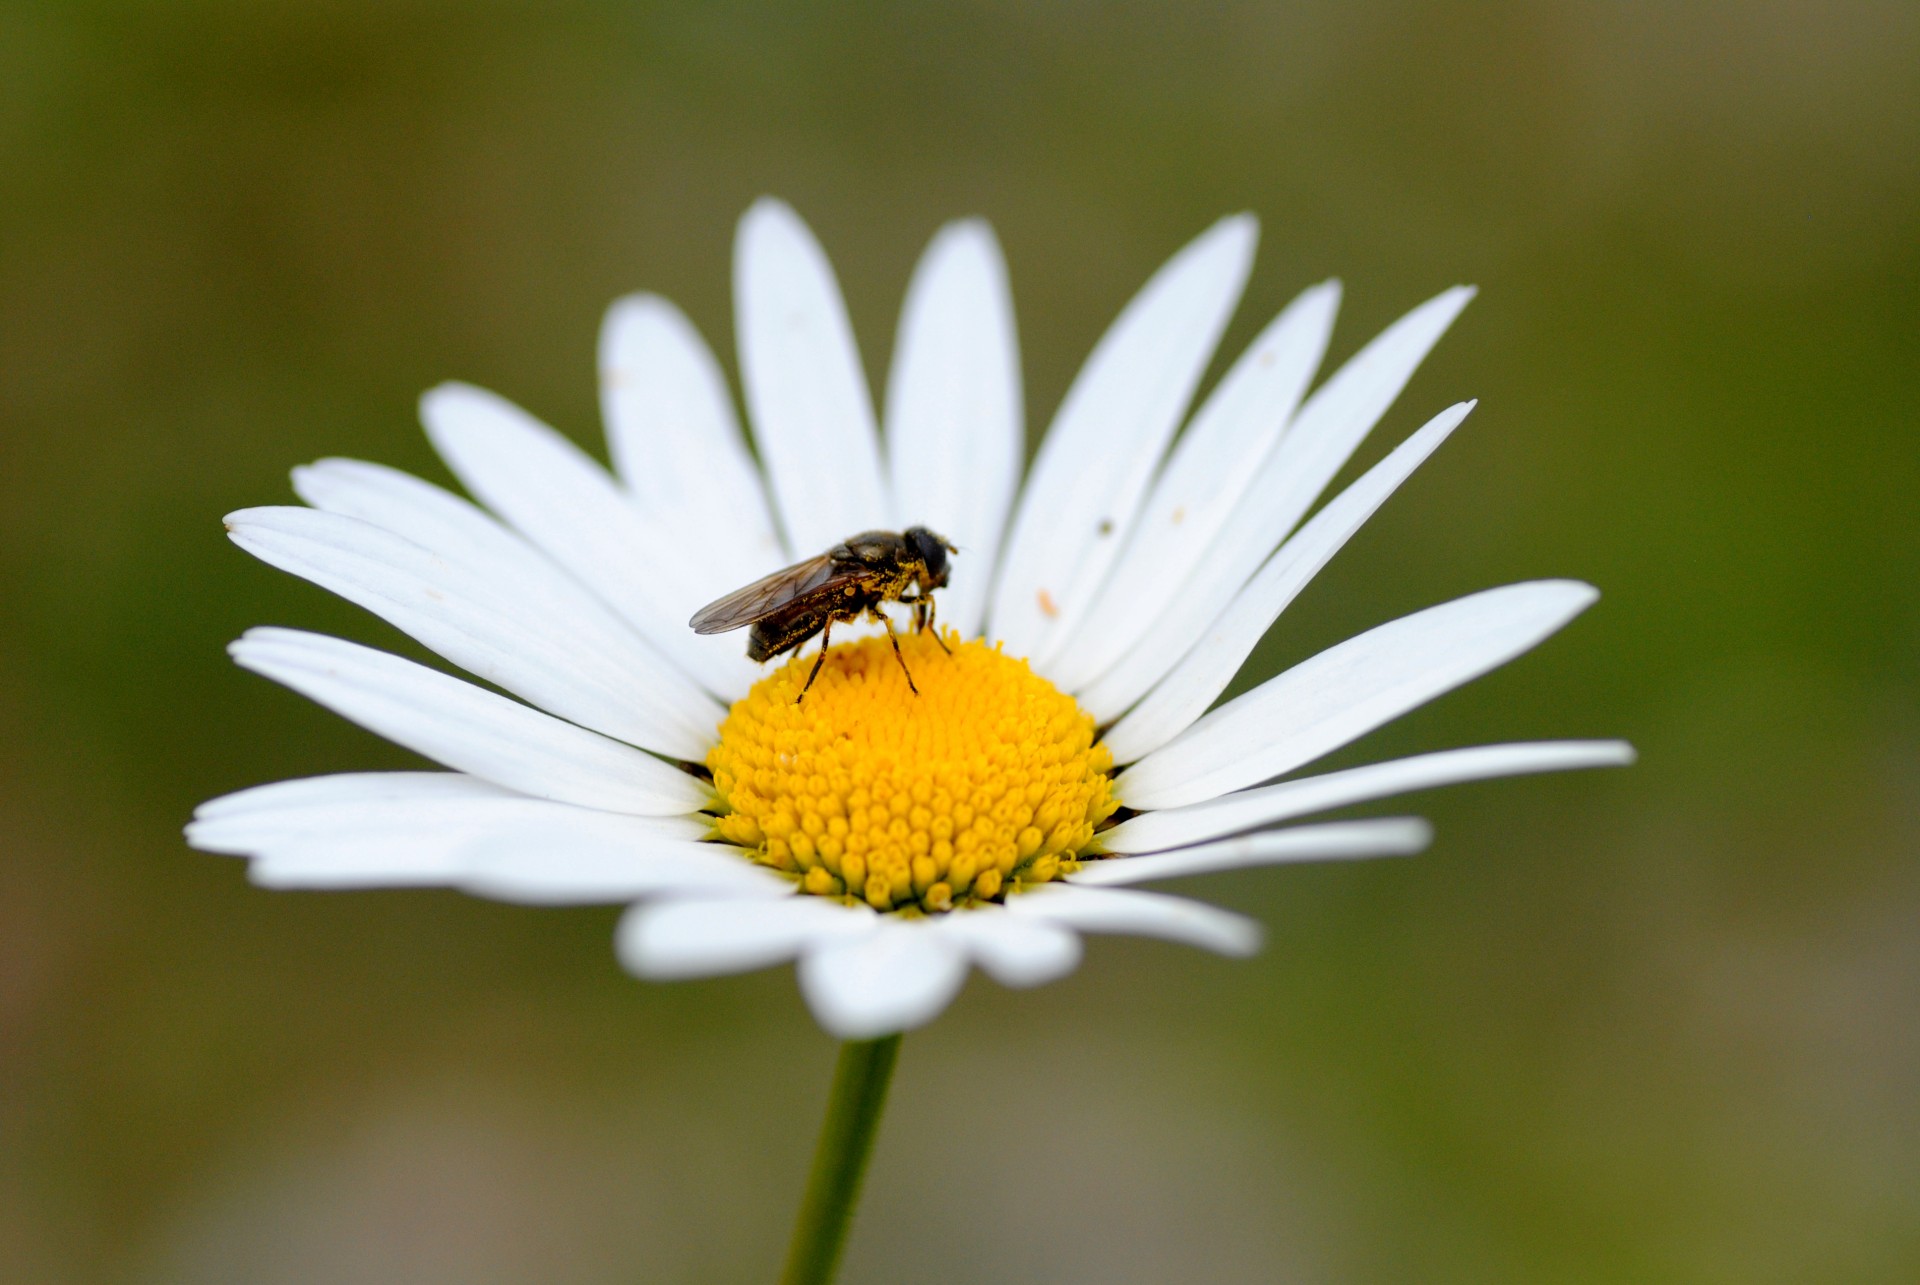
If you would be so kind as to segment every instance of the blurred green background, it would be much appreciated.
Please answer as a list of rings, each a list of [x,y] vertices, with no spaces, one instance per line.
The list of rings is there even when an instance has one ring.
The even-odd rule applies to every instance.
[[[227,663],[221,646],[251,623],[294,624],[391,644],[386,627],[227,546],[222,513],[289,499],[287,468],[328,453],[382,459],[444,480],[411,416],[420,389],[455,376],[501,390],[598,450],[592,352],[603,306],[639,287],[675,297],[732,361],[728,265],[733,221],[763,191],[791,199],[833,254],[876,377],[913,258],[944,219],[991,218],[1012,267],[1035,432],[1113,312],[1167,255],[1224,211],[1257,211],[1264,244],[1228,353],[1311,280],[1348,282],[1333,359],[1456,279],[1484,291],[1395,408],[1362,463],[1454,399],[1483,399],[1469,423],[1302,598],[1255,660],[1259,676],[1386,617],[1512,578],[1576,574],[1604,588],[1601,606],[1533,656],[1367,740],[1341,762],[1507,737],[1627,735],[1644,755],[1632,771],[1484,784],[1413,799],[1441,836],[1417,861],[1223,876],[1182,887],[1268,921],[1268,952],[1243,964],[1147,942],[1099,940],[1077,977],[1025,995],[976,979],[950,1015],[908,1043],[847,1270],[848,1281],[1906,1282],[1920,1278],[1920,451],[1920,10],[1908,3],[1089,5],[71,3],[1,3],[0,28],[0,1277],[10,1282],[725,1282],[775,1274],[834,1053],[796,999],[790,972],[663,988],[622,976],[608,946],[613,910],[524,910],[436,892],[276,895],[249,888],[240,862],[188,852],[178,830],[197,800],[276,777],[407,763],[406,755]]]

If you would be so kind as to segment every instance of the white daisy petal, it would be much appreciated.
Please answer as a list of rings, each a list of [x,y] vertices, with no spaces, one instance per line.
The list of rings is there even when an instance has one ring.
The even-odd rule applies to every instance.
[[[935,917],[932,928],[954,939],[983,970],[1003,985],[1020,989],[1040,985],[1067,975],[1077,966],[1083,954],[1079,937],[1073,931],[1041,919],[1011,915],[1001,906],[988,905]]]
[[[1635,758],[1631,746],[1619,741],[1569,741],[1489,745],[1437,752],[1298,779],[1229,794],[1190,806],[1141,813],[1097,835],[1097,846],[1106,851],[1126,854],[1147,853],[1196,843],[1309,814],[1438,786],[1523,774],[1631,764]]]
[[[678,899],[639,904],[623,916],[616,933],[616,952],[623,965],[637,976],[652,979],[677,979],[744,972],[787,961],[817,945],[839,940],[861,938],[876,932],[880,918],[870,908],[809,896],[795,896],[782,899]]]
[[[1068,392],[1036,457],[1010,531],[989,615],[993,633],[1016,655],[1044,657],[1086,610],[1126,538],[1149,481],[1241,293],[1251,263],[1257,231],[1251,215],[1227,217],[1186,247],[1153,277],[1103,336]]]
[[[411,474],[376,463],[342,458],[330,458],[293,469],[293,487],[302,500],[316,509],[361,520],[401,536],[502,585],[504,591],[523,597],[528,605],[573,616],[607,610],[556,564],[471,502]]]
[[[1258,336],[1207,399],[1173,449],[1121,553],[1093,605],[1047,665],[1057,683],[1070,690],[1085,685],[1132,649],[1210,546],[1294,412],[1326,349],[1340,295],[1338,282],[1327,282],[1304,291]]]
[[[506,900],[543,904],[615,903],[665,896],[692,897],[784,898],[794,895],[793,883],[754,863],[740,848],[675,838],[621,834],[604,827],[538,825],[497,828],[467,843],[455,854],[463,867],[459,885],[470,892]]]
[[[227,532],[237,545],[274,566],[314,582],[375,613],[465,670],[563,718],[648,749],[693,761],[703,757],[723,709],[700,690],[633,640],[616,654],[581,649],[577,622],[565,615],[526,611],[489,581],[403,538],[354,518],[295,506],[243,510],[226,517]]]
[[[754,434],[769,475],[780,520],[795,556],[810,556],[857,532],[893,525],[881,468],[871,399],[837,281],[819,243],[791,208],[778,200],[761,199],[742,218],[735,245],[735,303],[741,371]]]
[[[744,584],[793,560],[777,535],[759,469],[748,453],[722,371],[705,341],[677,306],[658,296],[642,293],[618,300],[608,311],[601,330],[599,350],[601,405],[615,470],[647,514],[668,531],[699,531],[703,556],[711,564],[716,584]],[[726,522],[711,520],[717,503],[725,507]]]
[[[278,681],[374,732],[448,766],[525,794],[617,812],[659,816],[690,812],[706,805],[709,790],[694,778],[645,753],[402,658],[322,635],[275,628],[252,629],[229,648],[238,664]]]
[[[565,636],[577,652],[652,688],[651,698],[670,703],[680,719],[699,726],[717,705],[698,684],[576,579],[471,502],[404,472],[359,460],[329,459],[294,470],[295,491],[318,510],[365,521],[420,545],[444,561],[462,568],[491,588],[493,598],[507,614],[539,623],[544,630]]]
[[[1574,581],[1538,581],[1480,592],[1385,624],[1316,655],[1203,717],[1171,742],[1136,762],[1115,779],[1115,792],[1125,805],[1143,811],[1197,803],[1290,771],[1530,649],[1592,603],[1598,591]]]
[[[1312,394],[1260,468],[1209,549],[1123,660],[1140,669],[1142,653],[1165,658],[1165,664],[1186,653],[1305,514],[1375,425],[1421,361],[1474,294],[1470,288],[1456,287],[1425,303],[1387,329]]]
[[[524,799],[522,795],[459,773],[425,772],[366,772],[334,774],[287,780],[244,789],[203,802],[195,811],[195,822],[252,815],[266,815],[312,807],[338,806],[349,810],[360,805],[399,802],[483,799],[487,800]]]
[[[610,813],[537,798],[459,772],[391,771],[334,774],[289,780],[248,788],[210,800],[197,807],[188,837],[205,850],[245,854],[251,845],[286,839],[324,839],[363,824],[372,830],[398,822],[424,829],[474,823],[490,828],[558,818],[590,817],[609,826],[611,835],[642,834],[696,840],[708,833],[711,819],[689,813],[661,816]]]
[[[1067,878],[1078,886],[1121,886],[1155,880],[1283,863],[1409,855],[1422,851],[1432,840],[1431,825],[1415,817],[1335,823],[1251,834],[1173,851],[1092,862]]]
[[[951,540],[964,553],[958,571],[939,599],[939,619],[969,638],[979,632],[1004,525],[1018,479],[1024,444],[1021,378],[1011,299],[999,245],[986,223],[975,220],[948,225],[934,238],[921,259],[907,293],[887,389],[887,453],[895,512],[901,524],[923,524]]]
[[[1462,403],[1437,416],[1316,514],[1268,560],[1190,650],[1167,670],[1169,659],[1151,645],[1172,638],[1168,633],[1143,643],[1079,697],[1083,706],[1100,722],[1111,720],[1139,700],[1105,737],[1117,763],[1130,763],[1165,744],[1200,717],[1225,688],[1283,610],[1408,476],[1437,448],[1472,409],[1473,403]]]
[[[887,920],[875,932],[861,938],[814,945],[801,956],[797,970],[802,991],[817,1020],[831,1034],[846,1040],[868,1040],[922,1026],[947,1007],[965,980],[968,956],[958,942],[921,924]]]
[[[1006,905],[1010,914],[1033,917],[1078,931],[1149,936],[1183,943],[1225,955],[1243,957],[1258,952],[1263,933],[1257,921],[1201,903],[1164,894],[1127,889],[1081,887],[1052,882],[1011,898]]]
[[[506,400],[468,385],[444,384],[422,397],[421,415],[433,444],[465,487],[604,600],[649,641],[710,691],[730,699],[745,692],[757,674],[735,638],[697,636],[686,626],[689,615],[734,585],[699,557],[687,557],[684,539],[654,523],[619,489],[606,471],[566,438]]]
[[[1283,511],[1295,514],[1281,530],[1290,529],[1342,467],[1401,392],[1421,362],[1475,295],[1472,287],[1452,287],[1402,317],[1348,361],[1311,396],[1290,425],[1267,476],[1282,484],[1266,497],[1256,488],[1248,493]]]
[[[385,772],[344,774],[287,781],[241,791],[201,804],[186,831],[187,841],[199,850],[254,857],[250,874],[256,883],[277,887],[323,888],[446,885],[456,882],[470,866],[460,855],[467,844],[490,833],[530,826],[550,835],[592,836],[648,847],[669,844],[690,846],[707,831],[707,825],[688,816],[644,817],[602,812],[530,797],[459,773]]]
[[[427,836],[414,833],[379,834],[344,848],[329,844],[310,846],[292,842],[264,852],[249,863],[247,877],[256,887],[284,891],[329,891],[452,886],[459,873],[450,854]]]

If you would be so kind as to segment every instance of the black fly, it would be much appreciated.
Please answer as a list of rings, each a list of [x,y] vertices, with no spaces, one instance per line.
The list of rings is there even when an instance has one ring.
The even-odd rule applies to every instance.
[[[717,634],[750,625],[747,652],[749,659],[761,663],[799,646],[818,633],[823,635],[821,652],[796,700],[803,699],[824,661],[832,622],[870,616],[883,622],[910,689],[918,694],[887,616],[878,608],[893,600],[914,606],[915,630],[926,630],[934,624],[933,592],[949,583],[949,554],[959,551],[943,537],[918,524],[901,533],[875,530],[852,536],[822,554],[769,575],[702,608],[689,622],[696,634]],[[933,636],[946,649],[936,629]]]

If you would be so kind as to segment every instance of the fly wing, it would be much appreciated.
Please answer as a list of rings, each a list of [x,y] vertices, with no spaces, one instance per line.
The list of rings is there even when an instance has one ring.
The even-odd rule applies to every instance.
[[[855,577],[835,575],[833,559],[823,554],[781,570],[731,593],[702,608],[690,620],[690,626],[698,634],[717,634],[746,626],[775,613],[802,597],[825,588],[838,588],[842,582]]]

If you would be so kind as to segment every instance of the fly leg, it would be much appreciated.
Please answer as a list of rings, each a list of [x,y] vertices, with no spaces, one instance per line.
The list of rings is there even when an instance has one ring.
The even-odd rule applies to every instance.
[[[800,692],[796,697],[795,704],[801,703],[816,677],[824,661],[829,645],[832,619],[830,616],[822,630],[822,641],[819,653]]]
[[[919,693],[899,647],[898,641],[890,619],[883,613],[875,612],[886,627],[888,637],[894,653],[908,684],[910,691],[917,697]]]
[[[936,620],[937,602],[929,596],[923,593],[922,600],[925,605],[925,610],[922,629],[931,630],[932,635],[945,653],[950,656],[952,653],[937,627]]]
[[[935,640],[947,654],[951,656],[951,651],[939,632],[935,623],[938,602],[923,592],[919,597],[898,599],[903,603],[911,604],[914,608],[915,632],[924,632],[932,628]]]

